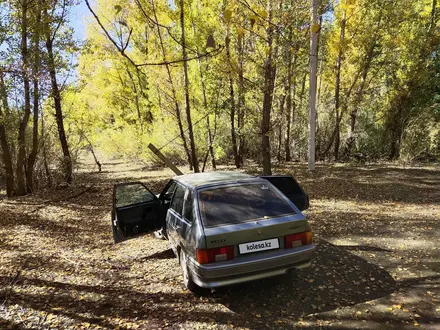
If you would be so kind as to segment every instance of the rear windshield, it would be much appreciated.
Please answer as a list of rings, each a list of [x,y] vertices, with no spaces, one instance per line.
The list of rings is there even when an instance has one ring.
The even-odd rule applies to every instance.
[[[276,193],[269,185],[262,183],[256,184],[249,184],[215,188],[201,191],[199,194],[199,205],[203,222],[206,227],[211,227],[246,222],[261,219],[277,217],[290,214],[296,214],[295,210]]]

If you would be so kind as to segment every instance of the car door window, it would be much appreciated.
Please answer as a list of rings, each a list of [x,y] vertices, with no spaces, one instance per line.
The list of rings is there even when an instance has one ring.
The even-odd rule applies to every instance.
[[[119,243],[127,239],[133,238],[143,233],[148,233],[160,229],[163,225],[165,217],[161,217],[160,206],[160,201],[142,182],[128,182],[114,185],[113,190],[112,226],[114,242]]]
[[[174,181],[170,181],[165,189],[161,194],[161,199],[165,201],[171,201],[172,198],[177,185],[178,184]]]
[[[143,184],[139,183],[134,183],[132,184],[122,185],[117,188],[115,192],[115,205],[117,208],[122,207],[144,203],[152,201],[156,198]]]
[[[191,190],[187,190],[185,193],[184,204],[184,217],[188,222],[192,223],[193,221],[193,205],[192,192]]]
[[[170,206],[171,209],[175,211],[178,215],[182,215],[182,211],[184,199],[185,192],[184,188],[178,185],[174,193],[174,196]]]

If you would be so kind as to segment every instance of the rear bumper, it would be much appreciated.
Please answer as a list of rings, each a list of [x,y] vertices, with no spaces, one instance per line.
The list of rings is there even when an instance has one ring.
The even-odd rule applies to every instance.
[[[284,274],[288,270],[294,268],[304,268],[309,266],[315,250],[315,244],[305,246],[294,249],[280,250],[268,253],[252,255],[224,262],[202,265],[192,259],[188,260],[189,271],[193,281],[199,286],[205,288],[212,288],[230,285]]]

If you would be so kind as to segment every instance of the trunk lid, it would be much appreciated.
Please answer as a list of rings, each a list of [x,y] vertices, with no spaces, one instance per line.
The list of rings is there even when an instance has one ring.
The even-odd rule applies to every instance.
[[[279,248],[284,248],[284,236],[296,233],[300,233],[310,229],[309,225],[302,214],[298,214],[277,218],[267,219],[223,226],[208,228],[204,229],[206,244],[206,248],[216,248],[228,246],[234,246],[235,253],[237,257],[244,254],[255,253],[261,251],[273,250]],[[251,243],[266,241],[261,243],[267,246],[261,246],[255,251],[253,247],[259,244]]]

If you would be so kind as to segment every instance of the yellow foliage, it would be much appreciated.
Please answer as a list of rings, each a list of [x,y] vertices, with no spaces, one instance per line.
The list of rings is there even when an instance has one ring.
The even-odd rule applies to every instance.
[[[226,22],[230,22],[232,17],[232,10],[230,9],[226,9],[224,12],[223,16]]]
[[[267,19],[268,17],[268,12],[264,10],[261,10],[259,13],[259,14],[263,19]]]
[[[312,25],[311,29],[313,33],[318,33],[320,29],[320,25],[317,23],[316,23]]]

